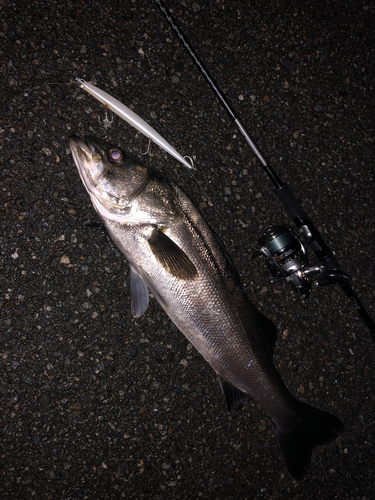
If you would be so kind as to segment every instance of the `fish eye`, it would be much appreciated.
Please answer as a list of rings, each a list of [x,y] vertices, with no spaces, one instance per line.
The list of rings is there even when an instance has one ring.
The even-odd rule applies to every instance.
[[[118,164],[122,162],[123,160],[123,152],[118,149],[111,149],[109,152],[109,158],[111,162]]]

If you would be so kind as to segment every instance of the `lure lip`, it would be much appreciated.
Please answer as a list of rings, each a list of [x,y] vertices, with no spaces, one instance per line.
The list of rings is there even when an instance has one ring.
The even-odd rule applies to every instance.
[[[125,105],[106,92],[100,89],[94,85],[84,80],[77,77],[76,80],[81,88],[85,90],[103,104],[143,134],[179,161],[188,168],[193,169],[192,165],[171,146],[163,137],[144,120]]]

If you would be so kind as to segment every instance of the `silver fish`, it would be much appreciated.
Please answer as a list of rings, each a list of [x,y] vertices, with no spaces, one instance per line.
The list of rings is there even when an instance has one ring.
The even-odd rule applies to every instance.
[[[149,289],[174,323],[207,361],[216,373],[227,405],[231,410],[249,394],[274,421],[283,455],[290,474],[295,478],[301,477],[306,471],[314,447],[332,441],[342,429],[343,425],[335,416],[300,402],[290,394],[272,362],[271,338],[276,336],[276,329],[272,322],[263,316],[249,300],[242,289],[238,274],[223,245],[184,192],[179,187],[156,171],[132,157],[119,148],[99,139],[90,137],[84,142],[78,136],[71,136],[70,146],[77,169],[94,206],[111,237],[129,263],[131,279],[131,309],[134,317],[140,317],[148,307]]]

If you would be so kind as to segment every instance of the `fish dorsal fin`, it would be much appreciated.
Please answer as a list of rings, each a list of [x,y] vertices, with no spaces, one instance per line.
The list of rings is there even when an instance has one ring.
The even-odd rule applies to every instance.
[[[277,329],[276,325],[259,311],[258,312],[258,318],[262,329],[264,341],[264,346],[271,356],[273,356],[277,338]]]
[[[241,403],[245,401],[247,397],[247,394],[236,387],[221,377],[217,373],[217,376],[221,391],[228,409],[230,412],[234,409]]]
[[[224,254],[234,276],[237,282],[237,283],[241,285],[241,280],[238,271],[233,262],[231,257],[228,252],[224,244],[218,236],[213,232],[218,244],[221,248],[221,249]]]
[[[165,270],[172,275],[183,280],[194,280],[198,275],[197,269],[190,259],[181,248],[159,229],[155,227],[148,239],[148,242],[153,253],[158,262],[162,265]]]
[[[149,295],[147,286],[137,271],[135,267],[131,266],[130,269],[130,277],[131,299],[131,311],[134,318],[139,318],[147,310],[149,302]]]

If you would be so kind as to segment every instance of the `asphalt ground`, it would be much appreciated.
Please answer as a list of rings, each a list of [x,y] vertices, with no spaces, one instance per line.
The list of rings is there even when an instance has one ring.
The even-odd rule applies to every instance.
[[[114,1],[20,2],[0,1],[1,42],[0,191],[1,220],[1,386],[0,499],[200,499],[375,499],[374,344],[352,303],[337,286],[314,289],[309,299],[298,296],[286,282],[272,285],[264,259],[252,259],[252,246],[269,225],[291,222],[274,193],[273,186],[152,1]],[[374,191],[374,1],[207,1],[166,3],[282,180],[289,183],[347,273],[369,313],[375,318],[374,295],[375,216]],[[103,234],[86,225],[98,220],[72,160],[67,141],[72,133],[91,134],[107,139],[157,167],[181,185],[225,243],[252,301],[279,327],[274,362],[291,392],[303,401],[335,414],[345,423],[345,432],[332,444],[315,449],[309,473],[296,483],[284,467],[272,420],[252,401],[228,415],[214,373],[153,300],[144,316],[134,321],[130,312],[128,265]],[[104,107],[71,83],[77,77],[90,81],[130,106],[183,154],[195,157],[196,175],[205,192],[198,187],[186,169],[154,145],[146,157],[147,140],[115,115],[109,128],[103,127]]]

